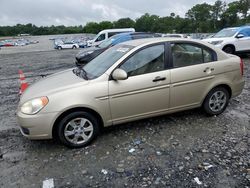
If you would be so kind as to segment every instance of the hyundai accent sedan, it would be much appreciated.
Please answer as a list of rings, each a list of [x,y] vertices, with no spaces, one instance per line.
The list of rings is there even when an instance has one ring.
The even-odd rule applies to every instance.
[[[119,44],[105,51],[82,68],[76,68],[63,71],[42,79],[28,88],[21,97],[17,115],[23,135],[31,139],[57,139],[67,146],[76,148],[85,146],[95,139],[101,128],[140,119],[201,107],[208,115],[219,115],[225,110],[230,99],[240,94],[244,88],[243,69],[243,63],[239,57],[227,54],[213,46],[204,42],[195,40],[171,38],[150,38],[131,41]]]

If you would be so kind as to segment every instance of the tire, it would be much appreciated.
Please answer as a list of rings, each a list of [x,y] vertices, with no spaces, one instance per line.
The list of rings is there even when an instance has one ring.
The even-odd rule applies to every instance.
[[[96,138],[99,133],[99,127],[97,118],[88,112],[79,111],[77,112],[73,112],[65,116],[59,123],[57,129],[57,136],[59,140],[59,141],[68,147],[73,148],[79,148],[84,147],[88,145]]]
[[[235,48],[232,46],[225,46],[223,49],[223,51],[229,54],[235,54]]]
[[[75,44],[72,48],[73,49],[77,48],[76,47]]]
[[[58,50],[62,50],[62,47],[60,46],[59,45]]]
[[[211,116],[214,115],[218,115],[222,113],[226,108],[228,104],[229,100],[229,93],[227,89],[223,87],[217,87],[213,89],[208,93],[208,94],[205,99],[205,100],[203,104],[203,108],[206,113]]]

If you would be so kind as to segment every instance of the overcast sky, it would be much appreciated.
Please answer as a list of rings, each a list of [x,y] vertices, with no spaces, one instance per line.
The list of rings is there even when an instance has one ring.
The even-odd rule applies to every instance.
[[[25,24],[32,23],[38,26],[61,25],[84,25],[88,22],[93,21],[97,22],[105,20],[113,21],[125,17],[129,17],[133,19],[137,18],[145,13],[155,14],[161,16],[169,16],[172,11],[181,16],[185,16],[185,14],[193,5],[205,2],[214,4],[215,0],[206,0],[208,1],[200,0],[0,0],[0,25],[14,25],[18,23]],[[227,3],[234,0],[226,0]]]

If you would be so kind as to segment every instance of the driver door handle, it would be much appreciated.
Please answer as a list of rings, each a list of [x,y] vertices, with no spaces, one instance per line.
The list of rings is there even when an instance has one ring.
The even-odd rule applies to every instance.
[[[159,76],[155,77],[156,78],[152,81],[155,82],[162,81],[166,80],[166,77],[162,77]]]

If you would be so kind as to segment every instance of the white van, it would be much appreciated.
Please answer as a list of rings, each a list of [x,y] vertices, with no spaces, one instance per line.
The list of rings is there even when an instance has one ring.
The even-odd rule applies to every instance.
[[[91,40],[87,41],[87,45],[88,47],[93,46],[95,46],[106,40],[114,35],[121,33],[131,32],[135,32],[135,29],[133,28],[124,28],[120,29],[111,29],[103,30],[97,34],[93,40]]]

